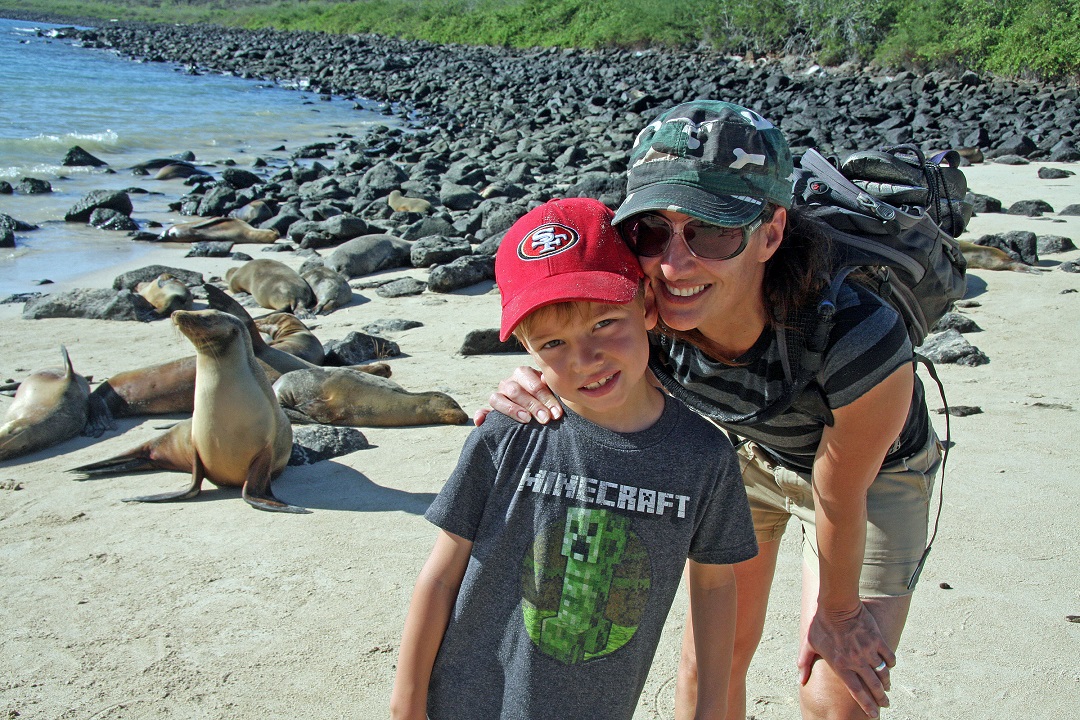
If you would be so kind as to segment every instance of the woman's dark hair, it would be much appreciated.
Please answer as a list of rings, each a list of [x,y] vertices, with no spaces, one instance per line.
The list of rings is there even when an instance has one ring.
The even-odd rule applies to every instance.
[[[819,299],[821,291],[829,283],[831,266],[831,241],[818,222],[809,216],[803,206],[795,206],[788,210],[784,236],[779,248],[766,263],[763,284],[764,300],[775,322],[784,324],[797,313],[814,307]]]
[[[787,210],[787,219],[780,247],[766,263],[763,282],[763,299],[774,324],[786,326],[799,323],[798,315],[814,311],[822,291],[829,283],[831,264],[831,241],[818,222],[808,215],[805,209],[797,206]],[[665,325],[661,317],[655,329],[660,333],[690,342],[713,356],[709,349],[710,344],[697,328],[687,331],[677,331]],[[772,219],[777,206],[768,204],[762,214],[766,222]],[[730,363],[729,359],[714,357],[721,362]]]

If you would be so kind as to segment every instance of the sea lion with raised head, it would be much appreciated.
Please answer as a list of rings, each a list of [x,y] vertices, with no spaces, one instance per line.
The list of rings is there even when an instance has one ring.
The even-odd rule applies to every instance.
[[[257,259],[248,261],[241,266],[229,269],[226,275],[230,292],[249,292],[263,308],[286,311],[293,313],[302,308],[309,308],[315,305],[315,297],[306,281],[294,270],[280,261],[269,259]]]
[[[392,381],[348,368],[331,368],[312,368],[285,373],[273,384],[273,390],[293,421],[349,426],[392,427],[434,424],[465,424],[470,418],[450,396],[440,392],[409,392]]]
[[[277,231],[272,229],[257,229],[241,219],[216,217],[196,222],[182,223],[171,226],[160,236],[159,241],[168,242],[221,242],[273,244],[280,237]]]
[[[313,309],[316,314],[324,314],[329,313],[338,308],[346,306],[352,301],[353,293],[346,277],[324,265],[316,265],[300,272],[301,276],[308,284],[316,297],[316,303]]]
[[[160,316],[169,317],[175,310],[192,310],[192,294],[186,284],[168,273],[162,273],[156,279],[141,282],[136,285],[136,292],[148,301]]]
[[[430,212],[432,208],[431,202],[421,198],[413,198],[403,195],[400,190],[394,190],[387,196],[387,202],[393,211],[398,212],[408,212],[421,214],[425,214]]]
[[[131,498],[132,502],[159,502],[188,499],[198,496],[204,479],[218,486],[241,487],[244,500],[261,510],[298,513],[308,510],[281,502],[271,492],[271,480],[284,470],[292,450],[291,426],[253,353],[250,335],[240,319],[219,311],[178,311],[171,317],[180,330],[196,347],[196,373],[193,415],[191,419],[175,426],[164,435],[118,456],[72,470],[89,475],[107,475],[153,469],[191,471],[191,484],[183,491]]]
[[[87,425],[89,385],[85,377],[75,373],[66,347],[61,346],[63,367],[38,370],[22,381],[0,427],[0,460],[4,460],[45,448],[76,436]]]

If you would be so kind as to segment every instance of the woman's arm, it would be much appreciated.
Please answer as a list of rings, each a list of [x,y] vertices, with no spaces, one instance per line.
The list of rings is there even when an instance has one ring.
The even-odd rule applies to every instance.
[[[425,720],[429,682],[435,658],[442,641],[468,562],[473,543],[451,533],[441,530],[429,557],[417,578],[405,623],[400,647],[397,670],[391,698],[391,715],[394,720]]]
[[[864,558],[867,516],[866,494],[881,468],[882,461],[905,425],[913,391],[914,368],[907,363],[861,397],[845,407],[834,410],[835,424],[824,429],[813,467],[816,535],[819,558],[819,590],[815,612],[799,655],[800,680],[806,684],[816,657],[821,656],[844,682],[855,699],[872,718],[888,702],[881,680],[873,670],[884,659],[890,667],[895,660],[874,619],[859,597],[859,579]]]
[[[736,592],[734,572],[731,565],[700,564],[690,559],[687,564],[694,647],[697,663],[697,700],[695,720],[721,720],[727,715],[727,692],[734,645],[736,613]]]
[[[490,407],[523,423],[528,423],[532,418],[543,424],[562,416],[562,408],[558,399],[544,382],[541,373],[531,367],[519,366],[510,377],[500,382],[497,390],[489,398]],[[482,408],[474,414],[475,425],[481,425],[490,409]]]

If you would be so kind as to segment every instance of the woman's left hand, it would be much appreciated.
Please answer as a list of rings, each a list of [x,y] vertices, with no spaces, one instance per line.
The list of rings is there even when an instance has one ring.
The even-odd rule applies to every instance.
[[[811,621],[799,653],[800,684],[805,684],[809,680],[813,664],[820,656],[844,683],[864,712],[871,718],[878,717],[878,709],[890,705],[886,692],[891,688],[889,669],[895,665],[895,655],[883,638],[873,616],[860,600],[856,609],[845,613],[831,613],[818,610]]]

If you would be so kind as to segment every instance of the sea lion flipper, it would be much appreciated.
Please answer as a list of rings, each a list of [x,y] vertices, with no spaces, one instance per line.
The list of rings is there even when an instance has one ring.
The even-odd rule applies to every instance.
[[[254,351],[258,354],[266,344],[261,335],[254,320],[245,308],[230,295],[212,284],[204,283],[203,287],[206,292],[208,307],[234,316],[243,321],[250,334]]]
[[[86,476],[75,480],[85,480],[93,476],[112,476],[135,472],[154,470],[164,470],[187,471],[192,467],[191,454],[191,419],[174,424],[167,432],[123,453],[104,460],[70,469],[68,472],[79,473]]]
[[[253,325],[254,321],[246,309],[230,295],[213,284],[208,283],[204,283],[203,288],[207,295],[207,302],[210,309],[222,311],[239,318],[247,324]]]
[[[190,499],[198,496],[201,491],[202,481],[206,474],[200,457],[195,451],[192,464],[191,482],[187,489],[181,491],[128,498],[123,498],[123,502],[166,502]]]
[[[102,394],[90,393],[88,400],[88,415],[86,424],[83,429],[82,434],[89,437],[99,438],[106,430],[115,429],[115,422],[114,417]]]
[[[274,512],[282,512],[302,514],[311,513],[308,509],[283,503],[274,496],[271,489],[271,469],[272,451],[270,445],[266,445],[253,459],[242,490],[242,496],[245,501],[257,509]]]
[[[85,480],[95,476],[108,476],[124,474],[135,472],[161,469],[150,457],[133,452],[123,455],[70,469],[68,472],[79,473],[85,476],[75,480]]]
[[[176,492],[126,498],[122,498],[122,502],[166,502],[190,499],[199,495],[201,490],[201,483],[191,485],[185,490]]]

